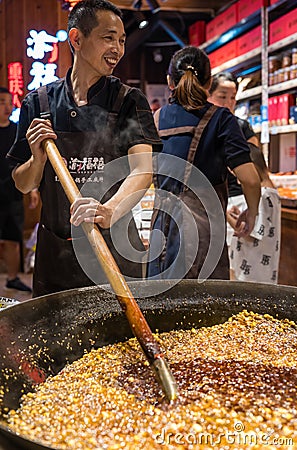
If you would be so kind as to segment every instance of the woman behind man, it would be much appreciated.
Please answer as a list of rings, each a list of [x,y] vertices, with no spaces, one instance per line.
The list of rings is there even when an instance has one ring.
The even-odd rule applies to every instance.
[[[279,196],[270,178],[268,169],[256,135],[247,121],[237,117],[238,122],[244,136],[249,144],[251,152],[251,158],[258,172],[261,182],[261,198],[259,206],[259,211],[254,228],[249,236],[242,238],[233,235],[238,215],[247,206],[240,184],[235,176],[230,171],[228,175],[228,193],[229,197],[227,211],[227,244],[229,248],[230,264],[230,279],[235,280],[274,283],[278,282],[278,270],[280,254],[281,220],[281,205]],[[213,78],[209,92],[209,100],[216,105],[229,108],[232,113],[234,113],[238,88],[237,81],[229,71],[216,74]]]
[[[236,103],[236,97],[238,89],[238,83],[236,78],[229,72],[221,72],[213,76],[209,92],[208,100],[215,105],[228,108],[234,115]],[[235,206],[241,210],[245,209],[247,207],[244,194],[243,193],[241,185],[235,175],[228,170],[227,178],[228,186],[228,209]],[[236,117],[238,123],[247,142],[259,147],[259,141],[255,133],[247,120]],[[227,246],[230,247],[231,239],[234,233],[233,228],[227,223]]]
[[[241,183],[248,207],[239,215],[236,225],[236,232],[240,237],[249,235],[254,226],[260,195],[260,183],[258,175],[250,157],[249,148],[241,132],[236,119],[229,110],[212,105],[207,99],[211,76],[210,64],[207,55],[198,48],[190,46],[180,50],[173,55],[169,68],[168,83],[171,93],[169,104],[164,106],[154,117],[163,145],[163,150],[156,162],[157,170],[155,177],[156,197],[153,217],[148,268],[148,276],[156,278],[202,278],[201,270],[213,249],[220,248],[219,254],[210,260],[208,269],[202,273],[204,277],[206,272],[209,278],[229,279],[229,270],[227,248],[225,242],[227,191],[226,181],[228,169],[232,170]]]
[[[281,229],[281,202],[277,190],[270,179],[268,169],[263,154],[259,148],[251,145],[251,158],[259,174],[261,181],[261,197],[259,207],[259,211],[254,228],[249,236],[242,238],[232,236],[230,247],[230,277],[234,280],[260,282],[276,284],[278,279],[280,251]],[[234,206],[227,213],[228,222],[234,227],[236,226],[237,217],[240,213],[240,209]]]

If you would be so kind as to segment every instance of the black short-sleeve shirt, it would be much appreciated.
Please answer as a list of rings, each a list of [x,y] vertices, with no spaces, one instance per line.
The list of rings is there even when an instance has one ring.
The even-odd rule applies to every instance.
[[[108,77],[103,77],[88,90],[87,105],[79,106],[74,101],[70,79],[71,73],[71,68],[65,78],[47,85],[47,91],[52,121],[53,129],[58,132],[89,132],[103,131],[106,124],[107,114],[111,111],[122,84],[118,78],[112,76]],[[131,147],[138,144],[148,144],[153,146],[154,151],[158,151],[161,143],[153,121],[151,110],[144,94],[138,88],[131,88],[125,98],[119,114],[116,127],[120,144],[120,153],[125,156]],[[26,96],[22,104],[17,136],[16,140],[8,155],[11,165],[27,161],[32,154],[26,138],[26,132],[33,119],[41,116],[37,91],[33,91]]]
[[[235,196],[242,195],[243,193],[242,188],[236,177],[230,172],[228,172],[228,193],[229,197],[233,197]],[[236,117],[236,119],[239,125],[243,135],[247,141],[252,137],[256,136],[255,132],[253,130],[248,121],[240,118]]]

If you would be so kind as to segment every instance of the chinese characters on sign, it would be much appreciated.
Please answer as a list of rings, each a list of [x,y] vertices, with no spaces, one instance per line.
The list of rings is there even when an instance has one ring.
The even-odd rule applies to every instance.
[[[12,95],[13,101],[13,105],[18,108],[20,108],[21,104],[19,96],[23,96],[23,85],[24,87],[23,73],[22,71],[23,67],[21,63],[19,62],[13,62],[9,64],[8,65],[8,88]]]
[[[30,90],[36,89],[43,85],[45,85],[58,79],[55,72],[57,68],[56,62],[58,58],[58,42],[64,42],[67,38],[67,33],[63,30],[58,31],[54,37],[43,30],[39,32],[35,30],[30,30],[29,35],[31,36],[27,40],[28,47],[27,50],[27,56],[34,59],[31,67],[30,74],[33,78],[27,87]],[[45,58],[47,53],[50,53],[45,63],[41,61]]]
[[[36,89],[43,85],[50,83],[58,79],[56,74],[57,64],[54,63],[58,60],[58,42],[64,42],[67,38],[67,32],[64,30],[59,30],[54,37],[43,30],[42,31],[30,30],[29,32],[29,36],[26,41],[28,46],[26,52],[28,57],[33,59],[33,60],[29,74],[33,77],[31,82],[28,84],[27,89],[30,90]],[[19,62],[11,62],[8,66],[8,86],[13,98],[13,102],[15,109],[10,119],[17,122],[19,115],[19,109],[21,106],[21,102],[20,98],[24,93],[23,88],[24,88],[23,65]]]

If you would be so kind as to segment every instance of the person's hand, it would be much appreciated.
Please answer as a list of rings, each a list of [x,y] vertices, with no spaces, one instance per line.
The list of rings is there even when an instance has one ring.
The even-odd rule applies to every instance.
[[[236,205],[234,205],[229,209],[227,211],[227,215],[228,215],[234,219],[238,220],[238,218],[240,214],[241,211],[240,210]]]
[[[35,209],[37,206],[39,202],[39,193],[36,188],[30,192],[30,196],[29,209]]]
[[[226,211],[226,217],[227,221],[232,228],[235,229],[238,218],[240,214],[240,210],[237,206],[233,205],[231,208]]]
[[[240,214],[237,220],[235,228],[235,236],[240,237],[245,237],[249,236],[253,229],[255,224],[256,214],[252,214],[248,208],[241,213]]]
[[[70,211],[71,216],[70,221],[74,226],[79,226],[82,222],[93,223],[97,223],[100,227],[105,228],[110,228],[112,221],[114,210],[110,207],[101,203],[93,198],[83,197],[75,200],[71,206]]]
[[[26,136],[34,159],[35,159],[39,162],[44,164],[46,162],[47,156],[42,146],[42,142],[46,139],[57,139],[57,135],[54,132],[50,120],[35,118],[31,123],[27,131]]]

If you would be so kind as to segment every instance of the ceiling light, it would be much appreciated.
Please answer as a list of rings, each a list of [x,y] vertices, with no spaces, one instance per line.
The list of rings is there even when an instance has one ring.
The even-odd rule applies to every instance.
[[[141,11],[138,11],[134,13],[135,19],[138,25],[139,30],[140,29],[143,29],[147,27],[149,25],[149,21],[147,20],[145,16]]]
[[[163,56],[159,47],[158,49],[154,50],[153,54],[153,58],[156,63],[161,63],[163,60]]]

